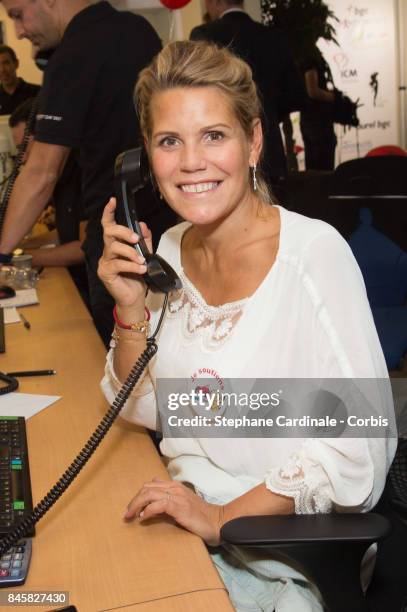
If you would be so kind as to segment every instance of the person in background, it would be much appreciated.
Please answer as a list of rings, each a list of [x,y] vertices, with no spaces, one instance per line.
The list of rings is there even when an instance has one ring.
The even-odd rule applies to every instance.
[[[17,76],[17,71],[19,64],[15,51],[10,47],[6,45],[0,45],[0,115],[10,115],[22,102],[28,98],[34,97],[40,91],[40,86],[34,84],[28,83],[21,78]]]
[[[249,66],[228,50],[205,42],[181,41],[166,46],[149,67],[141,72],[135,93],[152,173],[164,198],[184,221],[164,233],[157,252],[172,266],[182,282],[182,289],[169,295],[169,306],[157,336],[158,350],[123,409],[123,417],[154,430],[160,408],[163,420],[168,416],[167,398],[159,393],[163,378],[178,381],[180,390],[197,390],[203,376],[214,390],[229,389],[240,378],[261,379],[274,389],[277,379],[346,379],[370,378],[374,390],[388,375],[360,272],[347,244],[332,226],[276,206],[259,169],[263,143],[260,104]],[[221,544],[221,525],[239,516],[367,511],[374,506],[381,494],[396,445],[395,438],[375,437],[268,437],[264,430],[258,430],[258,437],[232,436],[231,431],[175,427],[172,435],[166,428],[160,445],[171,479],[147,481],[131,500],[125,513],[125,520],[156,521],[166,515],[216,549],[210,551],[236,610],[321,612],[322,606],[305,577],[296,569],[260,552]],[[149,314],[152,332],[161,316],[163,295],[147,293],[143,278],[147,268],[134,247],[139,238],[126,227],[116,224],[114,214],[116,204],[114,198],[106,205],[102,220],[105,246],[98,273],[116,302],[116,325],[101,387],[110,403],[146,346]],[[394,412],[389,384],[374,408],[393,423]],[[242,413],[238,406],[224,407],[213,404],[210,419],[223,414],[229,417]],[[152,233],[146,225],[141,225],[144,238],[151,248]],[[170,412],[182,418],[186,412]]]
[[[40,97],[33,145],[28,159],[15,183],[6,214],[0,242],[0,263],[8,263],[12,251],[29,231],[50,199],[72,149],[79,150],[78,161],[81,173],[81,192],[85,216],[89,219],[86,229],[86,237],[82,245],[85,255],[92,314],[97,330],[107,346],[113,326],[113,302],[97,276],[97,263],[103,249],[102,230],[100,220],[105,203],[114,192],[114,164],[118,154],[139,144],[138,122],[132,99],[132,91],[139,72],[162,47],[155,31],[143,17],[129,12],[115,10],[107,1],[93,3],[88,0],[59,0],[55,3],[44,0],[2,0],[3,5],[14,24],[18,38],[27,38],[41,52],[51,49],[55,50],[45,69],[43,86]],[[174,223],[173,215],[165,204],[145,190],[142,203],[143,216],[148,219],[158,238],[162,231]]]
[[[333,80],[330,68],[316,44],[320,35],[316,29],[315,34],[314,45],[309,51],[308,55],[298,61],[304,76],[305,85],[308,97],[308,101],[300,115],[300,125],[305,151],[305,164],[306,170],[319,170],[332,171],[335,167],[335,153],[337,140],[334,128],[334,107],[336,98]]]
[[[81,179],[76,150],[71,152],[61,176],[56,185],[51,201],[55,211],[55,230],[44,233],[32,239],[28,238],[23,244],[24,252],[32,255],[32,265],[37,267],[48,266],[67,266],[85,304],[89,306],[89,300],[84,252],[81,247],[85,236],[86,222],[83,218],[83,214],[81,198]],[[16,147],[21,147],[34,100],[27,98],[12,114],[9,119],[9,124]],[[28,128],[26,147],[23,164],[27,161],[33,144],[35,124]]]
[[[190,36],[191,40],[207,40],[229,48],[249,64],[253,72],[254,79],[259,89],[264,109],[264,132],[265,136],[264,169],[269,183],[278,187],[281,180],[287,173],[287,164],[279,124],[287,114],[300,109],[304,101],[304,92],[299,74],[294,64],[289,47],[283,35],[274,28],[265,26],[255,21],[245,12],[243,0],[205,0],[205,6],[211,21],[192,30]]]
[[[269,3],[265,16],[268,22],[284,33],[289,43],[294,59],[303,78],[307,96],[300,115],[300,125],[305,151],[305,165],[307,170],[321,170],[330,171],[334,169],[335,161],[335,150],[337,141],[334,129],[334,120],[336,113],[337,94],[335,90],[332,75],[328,65],[317,45],[317,41],[321,38],[336,43],[334,23],[336,19],[334,13],[323,0],[293,0],[289,2],[279,2]]]

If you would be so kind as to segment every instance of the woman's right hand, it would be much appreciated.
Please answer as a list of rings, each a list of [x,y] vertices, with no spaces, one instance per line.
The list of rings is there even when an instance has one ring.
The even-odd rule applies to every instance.
[[[146,272],[147,268],[141,255],[135,250],[133,245],[137,243],[139,238],[130,228],[116,224],[114,213],[116,206],[116,198],[111,198],[105,208],[101,219],[104,235],[104,250],[98,266],[98,275],[119,307],[126,309],[144,305],[145,285],[142,280],[142,275]],[[151,233],[145,224],[141,222],[140,227],[149,250],[152,251]]]

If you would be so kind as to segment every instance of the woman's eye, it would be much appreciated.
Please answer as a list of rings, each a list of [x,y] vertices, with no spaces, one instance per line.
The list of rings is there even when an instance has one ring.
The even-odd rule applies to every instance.
[[[211,142],[214,142],[222,140],[224,138],[224,134],[222,132],[218,131],[211,131],[206,134],[206,139]]]
[[[169,147],[173,147],[177,145],[178,144],[178,140],[176,138],[169,136],[162,138],[159,143],[161,145],[159,146]]]

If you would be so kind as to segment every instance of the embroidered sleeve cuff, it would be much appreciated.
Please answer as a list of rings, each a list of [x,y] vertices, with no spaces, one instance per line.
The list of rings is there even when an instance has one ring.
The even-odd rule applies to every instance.
[[[322,468],[294,454],[289,461],[284,467],[270,469],[266,474],[265,483],[268,489],[275,493],[293,498],[295,506],[295,514],[304,514],[329,513],[332,509],[332,501],[327,494],[324,486],[328,479]]]
[[[285,465],[273,468],[268,471],[265,478],[266,485],[270,490],[282,495],[291,496],[295,502],[296,513],[325,513],[333,510],[341,512],[362,512],[371,509],[373,499],[380,495],[385,478],[381,476],[381,466],[384,455],[382,446],[376,444],[381,439],[349,438],[331,438],[317,439],[309,438],[303,442],[297,452],[292,455]]]

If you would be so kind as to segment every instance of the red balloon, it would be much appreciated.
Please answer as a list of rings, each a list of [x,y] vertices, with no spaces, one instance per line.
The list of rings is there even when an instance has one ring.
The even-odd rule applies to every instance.
[[[166,8],[171,9],[179,9],[187,5],[190,1],[191,0],[160,0],[160,1]]]

